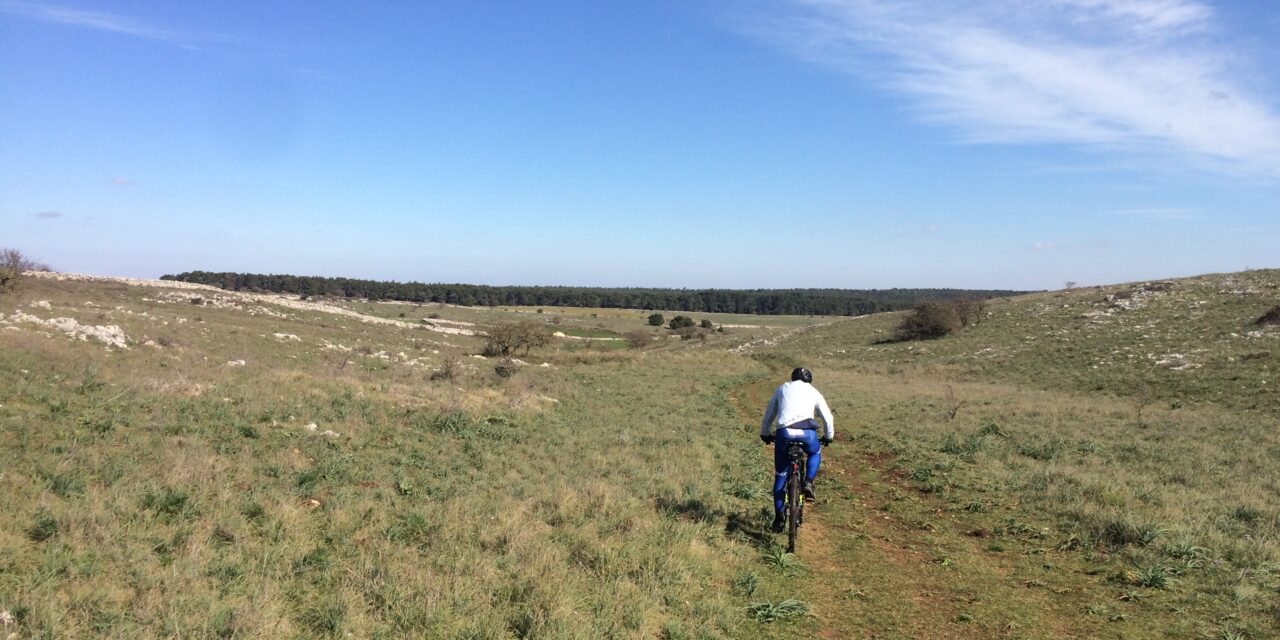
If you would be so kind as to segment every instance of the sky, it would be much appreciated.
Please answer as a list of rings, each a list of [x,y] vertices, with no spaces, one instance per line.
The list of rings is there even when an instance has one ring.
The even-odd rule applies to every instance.
[[[1280,54],[1280,2],[1190,0],[994,0],[968,3],[895,0],[700,0],[488,2],[104,2],[0,0],[0,243],[62,271],[143,277],[198,270],[505,285],[1048,289],[1280,266]]]

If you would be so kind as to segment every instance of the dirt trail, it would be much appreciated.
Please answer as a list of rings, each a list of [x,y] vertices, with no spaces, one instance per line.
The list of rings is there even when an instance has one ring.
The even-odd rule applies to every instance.
[[[984,549],[985,532],[965,529],[964,523],[945,511],[943,503],[912,488],[892,467],[892,455],[842,448],[838,431],[836,444],[825,453],[817,486],[819,502],[807,512],[796,553],[811,571],[810,592],[802,595],[821,627],[819,638],[943,638],[1077,637],[1079,633],[1057,613],[1046,592],[1029,589],[1014,575],[1013,559]],[[771,362],[771,377],[736,389],[731,398],[747,424],[756,422],[771,393],[786,372]],[[771,452],[762,447],[761,464],[772,464]],[[905,499],[912,509],[886,509],[883,505],[902,504]]]

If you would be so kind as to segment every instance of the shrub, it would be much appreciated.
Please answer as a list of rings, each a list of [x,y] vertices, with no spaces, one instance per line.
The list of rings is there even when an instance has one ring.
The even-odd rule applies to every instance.
[[[954,303],[926,301],[917,305],[901,322],[895,329],[895,338],[899,341],[924,340],[940,338],[960,330],[964,325],[960,311]]]
[[[709,319],[702,319],[699,325],[701,328],[708,329],[714,329],[714,323]]]
[[[926,340],[940,338],[966,327],[980,323],[986,313],[986,301],[979,299],[946,301],[925,301],[917,304],[895,329],[894,341]]]
[[[648,324],[652,326],[662,326],[665,321],[663,314],[659,313],[654,313],[648,316]]]
[[[648,345],[652,339],[652,335],[646,330],[638,329],[624,334],[629,346],[633,349],[641,349]]]
[[[697,328],[693,326],[684,326],[675,329],[676,335],[680,336],[681,340],[690,340],[698,333]]]
[[[432,372],[430,376],[430,380],[453,380],[461,374],[462,368],[461,358],[455,353],[449,353],[445,355],[440,368]]]
[[[1272,324],[1280,324],[1280,304],[1277,304],[1261,316],[1254,321],[1254,325],[1262,326]]]
[[[955,308],[963,328],[980,323],[986,312],[986,301],[979,299],[970,299],[968,300],[957,300],[949,303]]]
[[[690,317],[682,315],[677,315],[671,319],[668,325],[670,329],[677,330],[688,327],[695,327],[695,321]]]
[[[0,293],[16,288],[24,271],[48,271],[51,269],[46,265],[31,260],[15,249],[0,248]]]
[[[546,345],[550,340],[550,331],[543,325],[533,321],[524,320],[517,322],[505,323],[494,326],[489,330],[484,348],[483,355],[488,356],[509,356],[521,350],[526,356],[531,349]]]
[[[496,375],[501,378],[509,378],[519,371],[520,365],[515,361],[509,358],[504,358],[495,365],[494,370]]]

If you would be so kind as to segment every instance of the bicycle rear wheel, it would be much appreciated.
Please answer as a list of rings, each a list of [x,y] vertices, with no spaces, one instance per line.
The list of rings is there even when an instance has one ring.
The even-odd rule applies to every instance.
[[[787,552],[794,552],[802,513],[803,497],[801,490],[800,469],[799,465],[791,464],[787,485],[787,511],[786,509],[788,539]]]

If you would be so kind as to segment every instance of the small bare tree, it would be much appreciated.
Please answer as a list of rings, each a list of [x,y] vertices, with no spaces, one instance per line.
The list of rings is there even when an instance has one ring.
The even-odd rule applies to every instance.
[[[642,349],[650,344],[653,339],[652,333],[642,329],[637,329],[624,334],[630,348],[635,349]]]
[[[947,387],[947,401],[948,407],[947,412],[948,416],[948,420],[954,420],[962,406],[965,404],[965,400],[956,397],[953,387],[949,385]]]
[[[440,368],[432,372],[430,376],[430,380],[453,380],[461,375],[462,371],[462,364],[461,359],[457,353],[453,352],[445,353],[444,359],[442,360]]]
[[[16,288],[24,272],[31,271],[51,271],[47,265],[31,260],[16,249],[0,248],[0,292],[8,291]]]
[[[489,329],[484,350],[484,356],[509,356],[518,352],[523,352],[526,356],[531,349],[543,346],[549,343],[551,338],[550,332],[543,324],[528,320],[524,320],[517,322],[505,323],[497,325]]]

